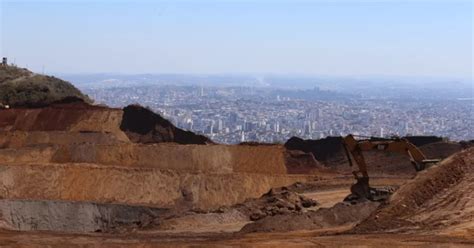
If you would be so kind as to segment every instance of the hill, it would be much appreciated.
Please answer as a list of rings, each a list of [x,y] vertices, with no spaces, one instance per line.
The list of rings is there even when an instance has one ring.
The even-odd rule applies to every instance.
[[[82,93],[70,83],[55,77],[51,76],[36,74],[26,69],[8,65],[0,67],[0,103],[4,105],[9,105],[15,107],[35,107],[46,106],[54,102],[60,101],[66,98],[77,98],[87,102],[91,102],[90,98]]]

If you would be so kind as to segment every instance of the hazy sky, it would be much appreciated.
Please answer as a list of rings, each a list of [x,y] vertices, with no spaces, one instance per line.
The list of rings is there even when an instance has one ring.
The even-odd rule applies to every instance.
[[[119,73],[263,73],[333,75],[420,75],[468,78],[472,76],[472,53],[473,32],[472,19],[473,5],[472,1],[304,1],[81,1],[15,1],[1,0],[1,56],[7,56],[21,66],[27,66],[35,71],[41,71],[43,64],[47,73],[119,72]]]

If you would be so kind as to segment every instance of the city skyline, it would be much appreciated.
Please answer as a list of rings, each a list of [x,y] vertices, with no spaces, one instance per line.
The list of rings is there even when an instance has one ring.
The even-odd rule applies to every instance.
[[[425,96],[415,97],[405,96],[397,89],[391,96],[375,95],[370,99],[358,94],[350,95],[332,91],[306,90],[306,94],[294,94],[294,91],[265,88],[237,87],[164,86],[156,85],[128,86],[105,88],[84,85],[80,88],[99,103],[121,108],[131,104],[146,106],[169,120],[178,127],[205,135],[219,143],[232,144],[243,142],[283,143],[293,136],[309,139],[318,139],[330,136],[343,136],[350,134],[384,137],[416,135],[434,135],[456,140],[474,140],[472,106],[472,99],[468,101],[462,99],[438,97],[429,93]],[[301,98],[305,95],[313,96],[307,99]]]

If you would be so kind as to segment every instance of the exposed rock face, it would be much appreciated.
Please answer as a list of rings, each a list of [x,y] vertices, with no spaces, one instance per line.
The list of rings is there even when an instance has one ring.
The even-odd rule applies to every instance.
[[[188,173],[171,170],[163,170],[151,168],[134,168],[118,166],[107,166],[94,164],[78,163],[50,164],[46,163],[17,164],[0,165],[0,199],[25,199],[79,201],[153,206],[159,208],[176,208],[209,210],[223,206],[229,206],[241,202],[249,198],[257,198],[272,188],[291,184],[297,181],[306,181],[314,179],[309,176],[268,175],[253,173],[225,173],[221,174],[201,173]]]
[[[97,164],[117,167],[138,168],[153,168],[163,170],[169,170],[192,173],[226,174],[235,173],[249,173],[271,175],[286,175],[287,171],[285,167],[284,154],[284,149],[280,146],[259,147],[220,145],[207,146],[195,145],[161,144],[144,145],[140,144],[126,143],[112,145],[83,143],[70,145],[54,146],[45,146],[47,145],[9,148],[0,149],[0,160],[4,162],[12,162],[25,164],[38,162],[62,164],[73,163],[82,163]]]
[[[0,110],[0,130],[7,131],[54,131],[77,132],[94,132],[111,133],[115,135],[125,136],[119,127],[123,114],[120,109],[115,109],[90,105],[83,102],[76,102],[74,103],[61,103],[53,104],[47,107],[41,108],[13,108]]]
[[[136,105],[129,105],[123,109],[123,118],[120,127],[128,136],[133,142],[146,143],[175,142],[181,144],[205,144],[212,143],[212,141],[206,137],[201,135],[197,135],[190,131],[183,130],[176,127],[170,122],[159,115],[146,108]]]
[[[110,204],[99,204],[87,202],[42,201],[26,200],[2,200],[0,202],[0,228],[23,231],[39,230],[81,233],[86,232],[116,232],[132,228],[145,227],[150,225],[160,217],[167,210],[147,207]]]

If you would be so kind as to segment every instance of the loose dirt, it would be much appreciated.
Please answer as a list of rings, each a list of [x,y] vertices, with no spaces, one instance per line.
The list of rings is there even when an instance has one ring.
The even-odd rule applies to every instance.
[[[443,161],[439,164],[421,173],[415,178],[408,183],[399,188],[391,198],[388,204],[372,214],[366,221],[354,228],[353,232],[357,233],[380,232],[403,232],[412,231],[450,233],[463,236],[474,237],[474,231],[473,227],[474,223],[474,148],[470,148],[454,155]]]
[[[315,211],[311,211],[304,213],[300,213],[276,216],[267,218],[248,224],[242,228],[241,232],[245,233],[254,232],[284,232],[300,230],[313,230],[325,228],[347,226],[358,223],[366,218],[378,207],[380,203],[368,201],[356,204],[344,203],[338,203],[332,207],[328,208],[321,208]]]

